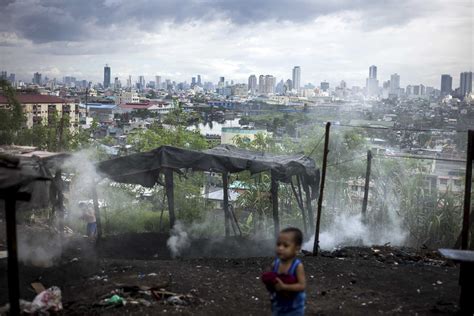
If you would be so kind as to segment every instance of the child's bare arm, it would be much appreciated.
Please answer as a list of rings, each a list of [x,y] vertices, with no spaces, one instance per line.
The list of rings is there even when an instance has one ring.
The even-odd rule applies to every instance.
[[[290,291],[297,292],[304,291],[306,286],[306,281],[304,269],[303,264],[299,264],[296,270],[297,283],[291,284],[286,284],[282,282],[279,278],[275,279],[277,280],[277,284],[275,286],[276,290],[279,291],[283,290],[286,291]]]

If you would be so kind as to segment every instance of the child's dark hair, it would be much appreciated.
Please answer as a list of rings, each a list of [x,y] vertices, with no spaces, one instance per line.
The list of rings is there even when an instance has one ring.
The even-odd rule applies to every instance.
[[[300,229],[299,229],[295,227],[289,227],[282,230],[281,233],[292,233],[294,237],[294,240],[297,246],[301,247],[303,240],[303,234]]]

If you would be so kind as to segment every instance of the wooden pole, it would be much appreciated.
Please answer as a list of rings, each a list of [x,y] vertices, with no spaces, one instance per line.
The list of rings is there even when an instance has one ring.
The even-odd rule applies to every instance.
[[[465,186],[464,199],[464,204],[463,223],[462,230],[461,249],[468,249],[469,245],[470,216],[471,193],[472,179],[472,164],[474,157],[474,130],[469,130],[468,133],[467,154],[466,165]]]
[[[16,215],[16,202],[15,198],[16,192],[11,192],[10,196],[5,201],[7,240],[7,245],[8,257],[7,261],[8,267],[8,289],[10,305],[10,315],[20,315],[19,298],[20,300],[19,281],[18,252],[17,245]]]
[[[228,178],[229,176],[227,172],[222,173],[223,189],[223,207],[224,211],[225,227],[225,236],[228,237],[230,236],[230,223],[229,208],[228,187]]]
[[[280,230],[280,226],[278,210],[278,183],[273,172],[271,172],[271,188],[272,208],[274,226],[274,230],[275,238],[279,238],[278,237]]]
[[[308,215],[309,221],[309,227],[310,231],[313,231],[314,227],[314,214],[311,201],[311,196],[310,189],[308,185],[304,185],[303,188],[305,192],[306,200],[306,207]]]
[[[305,212],[303,204],[298,195],[292,180],[290,183],[294,195],[298,205],[302,213],[302,217],[304,232],[305,236],[307,233],[307,225],[306,212]]]
[[[319,241],[320,225],[322,208],[324,188],[325,184],[326,171],[327,167],[327,158],[329,151],[329,136],[331,123],[327,121],[325,132],[325,140],[323,156],[323,161],[321,179],[320,188],[320,192],[318,200],[318,204],[317,215],[315,235],[313,249],[313,255],[316,256],[318,255],[319,247]]]
[[[170,169],[166,169],[164,170],[165,178],[165,186],[168,204],[169,215],[170,229],[173,229],[175,222],[174,201],[174,186],[173,171]]]
[[[367,153],[367,163],[365,180],[364,195],[362,207],[362,215],[364,222],[366,219],[367,210],[368,202],[369,186],[370,182],[371,168],[372,154],[370,150],[368,150]]]
[[[92,194],[94,210],[96,219],[97,231],[97,242],[99,242],[102,236],[102,229],[100,213],[100,209],[98,201],[97,188],[96,184],[94,182],[92,185]]]

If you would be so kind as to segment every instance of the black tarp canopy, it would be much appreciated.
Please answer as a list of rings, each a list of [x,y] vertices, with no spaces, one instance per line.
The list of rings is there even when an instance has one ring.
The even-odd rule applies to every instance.
[[[208,150],[199,151],[168,146],[162,146],[147,152],[138,153],[101,162],[97,166],[98,172],[103,176],[120,183],[137,184],[148,187],[154,186],[158,181],[162,169],[170,169],[174,170],[189,169],[200,171],[209,171],[223,173],[234,173],[248,170],[253,174],[266,171],[270,171],[277,181],[289,183],[293,176],[300,176],[304,186],[308,186],[311,190],[312,199],[316,198],[319,186],[319,171],[316,167],[314,160],[302,154],[288,155],[273,154],[246,150],[229,145],[221,145]]]

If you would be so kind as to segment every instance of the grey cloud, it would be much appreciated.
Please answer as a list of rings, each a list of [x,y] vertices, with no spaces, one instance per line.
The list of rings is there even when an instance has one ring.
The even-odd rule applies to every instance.
[[[287,21],[297,23],[303,23],[324,15],[358,10],[363,16],[364,26],[369,29],[392,24],[403,24],[420,14],[422,3],[415,0],[336,0],[332,1],[322,0],[295,0],[291,1],[277,0],[246,0],[236,1],[214,0],[164,0],[160,1],[142,0],[80,0],[0,0],[2,11],[0,15],[0,31],[15,31],[25,38],[37,43],[64,41],[80,41],[92,38],[105,38],[116,34],[107,34],[112,25],[124,32],[130,27],[136,27],[145,31],[155,28],[164,22],[183,24],[195,21],[206,21],[222,18],[229,19],[234,25],[245,25],[268,21]]]

